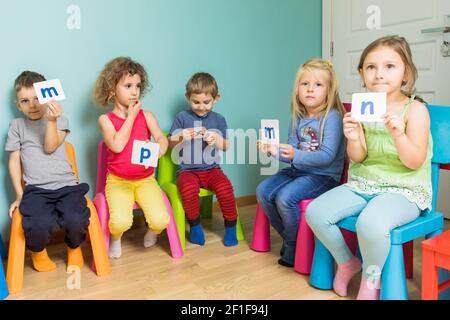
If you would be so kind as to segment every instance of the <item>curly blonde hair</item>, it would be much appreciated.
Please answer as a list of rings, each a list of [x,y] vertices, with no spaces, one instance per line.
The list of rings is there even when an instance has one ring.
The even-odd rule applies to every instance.
[[[134,61],[128,57],[118,57],[107,63],[101,72],[95,84],[93,95],[94,102],[99,105],[105,107],[110,105],[114,100],[114,92],[117,85],[121,79],[125,76],[138,74],[141,79],[141,97],[150,90],[151,86],[147,73],[142,65]]]

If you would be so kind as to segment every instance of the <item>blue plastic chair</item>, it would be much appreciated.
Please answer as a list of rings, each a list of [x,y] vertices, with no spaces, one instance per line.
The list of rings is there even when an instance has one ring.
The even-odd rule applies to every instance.
[[[2,258],[6,258],[7,256],[7,252],[2,238],[0,234],[0,299],[5,299],[9,294],[7,285],[6,281],[3,267]]]
[[[429,111],[431,119],[431,131],[433,139],[432,180],[433,197],[432,202],[432,210],[422,213],[415,221],[400,227],[396,228],[391,231],[391,247],[390,252],[382,272],[380,298],[383,300],[407,300],[408,298],[402,245],[407,242],[412,241],[423,236],[430,238],[442,233],[444,221],[442,213],[436,211],[437,195],[440,165],[450,163],[450,147],[447,146],[450,136],[450,107],[444,106],[429,106]],[[328,290],[333,288],[334,270],[334,259],[328,250],[316,237],[316,242],[311,275],[310,278],[310,284],[316,288]],[[349,217],[336,224],[342,228],[356,233],[356,225],[357,217]],[[444,273],[440,273],[441,278],[447,277]]]

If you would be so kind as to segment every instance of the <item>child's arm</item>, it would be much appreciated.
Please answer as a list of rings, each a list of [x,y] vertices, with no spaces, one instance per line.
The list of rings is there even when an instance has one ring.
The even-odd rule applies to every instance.
[[[16,199],[10,206],[9,211],[9,215],[11,218],[14,211],[19,205],[21,201],[23,193],[22,180],[22,171],[20,155],[20,150],[10,152],[9,161],[9,171],[13,187],[16,193]]]
[[[189,141],[195,138],[195,129],[193,128],[185,128],[182,119],[182,118],[179,113],[175,119],[170,130],[169,137],[169,148],[173,148],[177,145],[185,141]]]
[[[60,105],[55,101],[51,101],[47,104],[48,108],[47,118],[48,120],[46,129],[44,145],[44,149],[45,153],[50,154],[56,151],[59,146],[64,142],[65,137],[67,133],[66,131],[62,131],[57,129],[57,120],[62,114],[62,109]]]
[[[295,148],[290,144],[284,144],[280,145],[281,156],[292,161],[293,166],[300,169],[302,166],[311,167],[318,167],[329,166],[335,159],[343,138],[342,133],[342,120],[338,113],[329,114],[325,123],[323,140],[318,150],[313,152],[305,151]]]
[[[350,112],[344,115],[343,124],[343,132],[347,140],[347,153],[350,160],[357,163],[361,162],[365,160],[367,156],[367,149],[364,132],[361,123],[356,121],[355,121]]]
[[[99,127],[103,137],[103,139],[108,149],[115,153],[119,153],[122,152],[129,140],[132,128],[135,120],[140,110],[141,104],[140,100],[135,104],[129,106],[127,116],[125,121],[119,131],[116,131],[115,128],[109,118],[105,115],[100,116],[98,120]]]
[[[203,138],[205,142],[209,145],[213,145],[217,148],[222,151],[226,151],[229,147],[229,141],[227,138],[227,130],[228,128],[226,120],[224,117],[220,116],[218,119],[217,126],[216,128],[209,130],[205,130],[204,128],[204,136]]]
[[[391,112],[387,113],[384,117],[386,126],[390,133],[393,139],[401,161],[405,166],[413,170],[419,169],[424,163],[427,157],[427,152],[429,140],[430,126],[430,119],[428,111],[422,103],[415,101],[410,107],[406,121],[407,121],[406,132],[405,131],[405,124],[399,115]]]
[[[219,149],[223,151],[226,151],[229,147],[229,141],[228,139],[224,139],[221,135],[215,132],[211,131],[209,131],[205,139],[208,145],[214,145]]]
[[[168,140],[161,129],[156,118],[155,117],[151,112],[144,112],[145,116],[148,128],[149,128],[151,133],[154,138],[155,142],[159,144],[160,145],[159,152],[159,157],[160,157],[165,154],[167,150],[169,145]]]

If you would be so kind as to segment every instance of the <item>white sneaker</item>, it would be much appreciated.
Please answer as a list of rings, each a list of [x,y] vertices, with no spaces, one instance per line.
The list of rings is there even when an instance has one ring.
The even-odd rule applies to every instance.
[[[157,236],[152,230],[148,229],[144,237],[144,241],[143,243],[145,248],[147,248],[151,247],[156,244],[157,240]]]

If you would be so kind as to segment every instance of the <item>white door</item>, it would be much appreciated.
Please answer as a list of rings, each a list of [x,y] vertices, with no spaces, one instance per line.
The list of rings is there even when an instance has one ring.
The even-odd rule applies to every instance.
[[[357,69],[360,56],[365,47],[374,40],[385,35],[397,34],[405,37],[410,44],[413,54],[413,58],[419,72],[419,78],[416,85],[418,94],[431,104],[450,105],[450,56],[445,56],[440,52],[444,40],[450,42],[450,33],[444,33],[442,29],[446,26],[450,27],[450,18],[445,17],[450,14],[450,0],[323,0],[323,57],[333,60],[340,82],[340,93],[343,101],[350,102],[352,93],[363,91],[362,84]],[[440,179],[438,202],[438,210],[444,213],[450,220],[450,173],[442,171]]]

